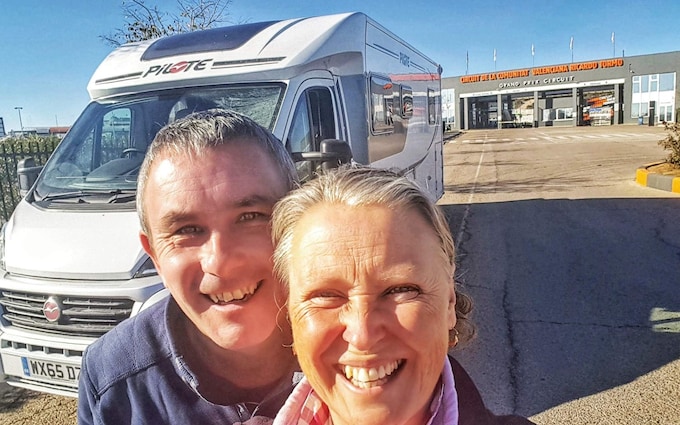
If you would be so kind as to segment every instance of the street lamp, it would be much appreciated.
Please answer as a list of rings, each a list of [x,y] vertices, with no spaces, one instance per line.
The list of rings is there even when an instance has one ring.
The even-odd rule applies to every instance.
[[[21,115],[21,111],[23,108],[19,106],[15,107],[14,110],[15,108],[18,112],[20,124],[20,127],[22,135],[23,135],[23,125]]]

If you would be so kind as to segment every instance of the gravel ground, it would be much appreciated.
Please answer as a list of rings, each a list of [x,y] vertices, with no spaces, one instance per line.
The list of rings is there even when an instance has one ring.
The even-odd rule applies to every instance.
[[[12,387],[0,382],[0,425],[18,425],[39,424],[62,425],[74,425],[78,422],[76,416],[77,404],[77,399],[73,398],[46,394]]]
[[[668,377],[680,376],[680,359],[640,377],[630,383],[555,407],[532,417],[531,420],[540,425],[557,425],[570,423],[604,425],[636,424],[655,425],[675,425],[680,424],[680,384],[676,381],[669,384]],[[667,384],[660,385],[661,381]]]

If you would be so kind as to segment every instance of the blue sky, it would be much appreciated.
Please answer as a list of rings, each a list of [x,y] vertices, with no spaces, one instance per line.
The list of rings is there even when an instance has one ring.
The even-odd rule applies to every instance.
[[[618,57],[680,50],[680,3],[676,0],[570,0],[477,1],[435,0],[424,2],[393,0],[388,2],[347,0],[341,2],[260,0],[233,0],[229,13],[233,22],[251,22],[355,11],[365,13],[442,65],[445,77],[554,64],[571,62],[570,40],[573,36],[573,58],[575,62]],[[18,105],[24,127],[68,126],[72,124],[89,101],[86,87],[92,73],[112,48],[99,38],[124,24],[120,0],[0,0],[0,117],[4,117],[5,131],[20,130]],[[147,4],[157,4],[164,10],[171,10],[177,3],[173,0],[147,0]],[[615,44],[611,42],[611,33],[615,33]],[[535,54],[531,55],[532,43]]]

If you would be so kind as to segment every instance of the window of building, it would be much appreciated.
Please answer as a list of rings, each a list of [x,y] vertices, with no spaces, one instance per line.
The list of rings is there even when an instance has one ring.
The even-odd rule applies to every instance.
[[[650,92],[657,92],[658,90],[658,83],[659,75],[657,74],[653,74],[655,75],[650,75]]]
[[[668,122],[673,120],[673,109],[672,105],[660,105],[658,108],[658,120],[661,122],[665,121]]]
[[[666,104],[673,103],[675,92],[675,73],[664,73],[662,74],[656,74],[633,76],[632,85],[631,118],[637,118],[641,116],[648,116],[649,112],[649,102],[655,101],[658,106],[655,113],[659,121],[668,120],[669,122],[667,110],[661,111],[660,107]]]
[[[649,102],[641,102],[640,105],[640,114],[644,116],[648,116],[649,112]]]
[[[557,109],[556,110],[556,120],[565,120],[572,119],[573,117],[573,108],[559,108]]]
[[[659,75],[659,91],[675,91],[675,73],[665,73]]]
[[[631,111],[631,117],[633,118],[644,117],[648,116],[649,112],[649,102],[635,102],[630,106],[632,106]]]
[[[644,75],[642,76],[641,77],[641,92],[644,93],[645,93],[649,92],[649,75]]]
[[[545,109],[543,111],[543,121],[545,122],[549,121],[564,120],[569,120],[573,119],[574,115],[574,107],[567,107],[563,108]]]
[[[640,116],[639,114],[639,110],[640,104],[638,103],[632,103],[631,106],[631,116],[632,118],[636,118]]]
[[[640,82],[640,76],[633,76],[632,81],[633,85],[632,92],[635,93],[641,93]]]

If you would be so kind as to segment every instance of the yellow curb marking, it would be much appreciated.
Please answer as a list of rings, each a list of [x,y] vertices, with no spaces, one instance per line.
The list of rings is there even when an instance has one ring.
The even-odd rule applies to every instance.
[[[675,193],[680,193],[680,178],[676,178],[678,177],[674,178],[672,182],[672,186],[671,191]]]
[[[636,172],[636,182],[639,184],[643,186],[647,186],[648,171],[646,169],[642,168],[638,168]]]

